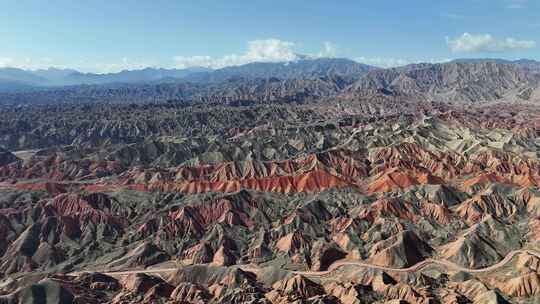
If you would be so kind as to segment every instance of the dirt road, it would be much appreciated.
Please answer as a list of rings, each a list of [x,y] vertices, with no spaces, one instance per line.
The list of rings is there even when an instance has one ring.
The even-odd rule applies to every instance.
[[[529,250],[516,250],[507,254],[502,260],[495,264],[485,268],[475,269],[467,268],[446,260],[427,259],[407,268],[395,268],[371,264],[360,261],[350,260],[341,260],[337,261],[330,266],[328,270],[324,271],[292,271],[293,273],[313,277],[322,277],[328,275],[337,269],[344,266],[355,266],[380,270],[390,272],[415,272],[432,265],[439,265],[452,270],[461,271],[471,273],[481,273],[494,271],[504,266],[512,260],[512,258],[519,254],[528,254],[540,258],[540,252]],[[111,276],[122,276],[141,273],[148,274],[172,273],[180,269],[178,268],[157,268],[155,269],[147,269],[105,272],[102,273]],[[254,272],[258,272],[262,269],[252,265],[239,265],[240,268],[246,271]]]

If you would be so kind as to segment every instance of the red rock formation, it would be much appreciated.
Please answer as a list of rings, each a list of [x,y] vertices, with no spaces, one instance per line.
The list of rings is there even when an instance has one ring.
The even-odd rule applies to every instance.
[[[294,277],[282,280],[277,282],[273,285],[274,291],[270,292],[267,296],[272,303],[284,303],[288,302],[291,303],[295,301],[303,299],[307,299],[325,294],[324,289],[319,285],[303,276],[299,275],[295,275]]]
[[[374,264],[384,266],[403,268],[411,266],[421,261],[431,254],[432,248],[411,231],[405,231],[400,234],[379,242],[372,247],[369,253],[370,257],[369,261]]]
[[[216,252],[213,257],[212,264],[219,266],[228,266],[236,264],[236,259],[233,254],[229,251],[229,249],[223,246],[221,246]]]
[[[412,143],[404,142],[392,146],[379,149],[369,157],[370,161],[375,164],[381,164],[372,168],[372,173],[378,174],[393,168],[400,168],[403,170],[416,170],[419,168],[424,168],[432,174],[447,179],[451,179],[458,175],[461,169],[459,163],[463,160],[460,156],[451,152],[444,152],[433,150],[428,150],[420,146],[420,143]]]
[[[87,195],[69,194],[61,194],[57,196],[45,206],[48,212],[62,216],[72,217],[78,221],[82,228],[88,221],[95,224],[104,223],[116,229],[121,229],[127,225],[127,222],[125,218],[121,216],[113,214],[112,210],[111,200],[104,194],[95,193]]]
[[[497,284],[502,292],[507,295],[514,297],[530,297],[535,296],[540,294],[540,276],[535,272],[530,272],[504,281]]]
[[[450,210],[446,206],[425,201],[421,203],[421,207],[420,212],[426,218],[435,220],[437,222],[442,225],[448,225],[452,220],[452,214]]]
[[[202,287],[195,284],[187,283],[181,283],[174,289],[170,297],[173,300],[178,301],[182,303],[203,304],[208,303],[212,296]]]
[[[490,185],[494,183],[511,184],[511,181],[507,179],[502,176],[495,173],[483,173],[475,177],[464,180],[461,184],[461,187],[464,191],[473,192],[486,186]]]
[[[250,189],[259,191],[270,192],[290,193],[299,192],[316,192],[325,190],[331,188],[336,188],[350,186],[354,186],[339,178],[321,170],[315,170],[307,173],[293,176],[281,176],[277,177],[256,179],[234,180],[222,182],[210,182],[206,181],[196,182],[159,182],[148,185],[147,189],[152,191],[173,192],[178,192],[191,194],[209,192],[237,192],[243,189]]]
[[[397,168],[393,168],[382,172],[373,177],[367,188],[368,193],[387,192],[397,189],[404,189],[413,185],[428,184],[443,184],[444,182],[441,178],[434,176],[427,172],[421,171],[410,171]]]
[[[145,274],[130,274],[123,279],[121,283],[123,287],[129,291],[137,293],[145,293],[155,286],[164,283],[162,279],[155,277],[149,276]]]
[[[414,221],[417,216],[412,207],[411,203],[395,198],[383,198],[374,202],[361,212],[359,213],[358,217],[362,219],[366,219],[372,221],[382,217],[394,217],[402,219]]]
[[[66,184],[51,182],[47,182],[45,183],[18,183],[13,185],[13,188],[24,190],[37,191],[45,191],[54,196],[67,192],[66,188],[68,185]],[[74,184],[69,184],[70,187],[74,188],[78,185]]]
[[[219,192],[236,192],[242,189],[287,193],[300,192],[315,192],[331,188],[351,186],[356,187],[357,180],[367,176],[368,170],[366,165],[362,158],[357,159],[349,152],[336,150],[319,154],[312,154],[304,158],[282,161],[264,162],[249,160],[241,162],[233,162],[204,165],[194,167],[182,166],[165,170],[155,170],[143,171],[135,169],[122,175],[123,183],[134,189],[143,190],[190,193]]]
[[[292,254],[300,252],[302,249],[310,247],[310,241],[299,231],[295,231],[285,236],[278,240],[276,244],[276,248],[280,251],[285,252]]]
[[[456,211],[459,216],[471,223],[475,223],[482,219],[485,215],[491,215],[498,218],[506,218],[515,215],[521,206],[516,206],[513,202],[505,198],[500,194],[496,192],[480,193],[465,201],[458,207]]]

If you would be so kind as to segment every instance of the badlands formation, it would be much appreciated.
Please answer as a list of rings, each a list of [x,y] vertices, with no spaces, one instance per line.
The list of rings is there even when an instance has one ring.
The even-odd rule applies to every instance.
[[[200,102],[128,103],[55,103],[3,105],[0,114],[0,303],[344,303],[537,303],[540,299],[540,107],[528,99],[471,103],[518,94],[533,98],[538,91],[518,69],[492,72],[500,77],[480,86],[481,77],[449,84],[448,78],[428,84],[426,72],[462,75],[451,64],[419,73],[417,69],[374,71],[340,91],[340,97],[309,102],[284,103],[255,102],[251,105]],[[28,97],[11,95],[9,100]],[[458,88],[450,92],[448,84]]]

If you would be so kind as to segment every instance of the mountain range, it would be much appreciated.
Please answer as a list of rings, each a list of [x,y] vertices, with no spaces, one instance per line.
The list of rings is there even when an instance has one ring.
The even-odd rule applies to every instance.
[[[246,104],[279,102],[284,103],[330,99],[364,99],[375,98],[453,102],[484,102],[500,100],[515,101],[532,101],[540,98],[540,62],[529,60],[510,61],[499,59],[460,59],[449,62],[435,64],[423,63],[385,69],[364,65],[348,59],[320,58],[283,63],[254,63],[214,70],[200,68],[180,69],[147,69],[105,74],[82,73],[72,70],[55,69],[28,71],[10,68],[0,69],[0,103],[7,104],[32,103],[48,103],[93,102],[97,101],[112,102],[198,102]]]
[[[4,90],[18,90],[25,88],[57,87],[75,85],[84,85],[150,83],[166,82],[183,80],[190,82],[220,82],[233,77],[258,78],[278,78],[282,79],[301,78],[313,78],[326,77],[332,75],[338,75],[349,79],[356,78],[375,68],[346,59],[337,59],[323,58],[319,59],[306,59],[293,62],[267,63],[257,62],[240,66],[228,67],[215,70],[199,67],[180,69],[148,68],[137,70],[124,70],[120,72],[100,74],[92,73],[83,73],[76,70],[51,68],[32,71],[14,68],[0,68],[0,83]]]
[[[22,88],[31,88],[58,87],[70,85],[122,83],[140,83],[158,81],[162,81],[171,78],[175,79],[184,77],[192,73],[204,72],[209,70],[202,68],[178,69],[147,68],[139,70],[126,70],[116,73],[99,74],[91,73],[84,73],[71,69],[59,69],[55,68],[43,69],[33,71],[13,68],[2,68],[0,71],[0,85],[3,85],[4,90],[19,90]]]

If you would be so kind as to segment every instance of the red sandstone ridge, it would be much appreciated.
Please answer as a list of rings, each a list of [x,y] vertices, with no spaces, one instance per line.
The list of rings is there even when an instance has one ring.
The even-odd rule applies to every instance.
[[[444,184],[444,180],[438,177],[434,176],[427,172],[421,171],[416,171],[404,170],[397,168],[393,168],[382,172],[373,177],[372,182],[370,182],[367,189],[368,193],[387,192],[397,189],[404,189],[414,185],[427,184]]]
[[[321,170],[315,170],[307,173],[293,176],[281,176],[257,179],[236,180],[221,182],[210,182],[206,181],[194,182],[157,182],[150,184],[145,188],[152,191],[156,190],[166,192],[178,192],[192,194],[210,192],[237,192],[243,189],[250,189],[259,191],[284,193],[307,192],[317,192],[332,188],[338,188],[350,186],[355,186],[338,177]]]
[[[285,193],[306,192],[317,192],[332,188],[337,188],[349,186],[355,187],[359,179],[366,177],[368,173],[368,169],[361,155],[357,158],[350,152],[337,150],[318,154],[311,154],[303,158],[282,161],[264,162],[251,160],[196,166],[182,166],[165,170],[147,170],[137,169],[129,171],[122,175],[123,184],[128,185],[133,189],[142,190],[189,193],[220,192],[236,192],[242,189]]]
[[[512,201],[506,198],[498,192],[488,191],[476,195],[465,201],[458,207],[456,211],[459,216],[470,223],[476,223],[487,215],[499,218],[507,218],[515,215],[522,206],[517,205]]]
[[[432,203],[427,201],[421,202],[421,209],[420,211],[423,216],[433,219],[441,225],[445,225],[449,224],[452,220],[452,214],[450,210],[446,206],[439,204]]]
[[[15,184],[14,183],[13,188],[24,190],[39,191],[45,191],[54,196],[67,192],[66,188],[67,184],[58,183],[52,182],[47,182],[45,183],[21,183]],[[77,185],[70,184],[73,187]]]
[[[179,208],[172,208],[164,217],[158,218],[152,216],[139,226],[136,233],[145,239],[155,233],[159,233],[159,239],[164,241],[169,240],[174,240],[187,235],[200,238],[207,232],[212,230],[216,225],[224,227],[253,229],[258,223],[254,220],[254,213],[265,217],[264,213],[268,206],[263,202],[254,199],[246,192],[241,192],[237,194],[228,195],[224,197],[203,202],[186,205]],[[211,258],[217,248],[212,249],[208,244],[202,242],[182,252],[186,257],[194,260],[196,256],[206,261]]]
[[[450,151],[446,152],[425,149],[418,143],[413,143],[405,142],[393,146],[381,148],[371,154],[369,158],[371,162],[377,165],[372,168],[372,173],[380,173],[396,167],[409,170],[414,170],[418,168],[424,168],[434,175],[450,179],[455,177],[460,174],[460,163],[463,159],[460,155]]]
[[[532,271],[525,274],[510,279],[503,282],[497,282],[497,285],[503,293],[515,297],[519,297],[519,298],[536,296],[540,294],[540,276],[535,272]]]
[[[499,174],[508,175],[508,174],[515,175],[525,175],[538,174],[540,171],[540,163],[535,159],[527,157],[523,155],[497,150],[486,150],[471,157],[471,162],[482,164],[482,166],[489,169],[489,171],[496,172]]]
[[[175,221],[182,220],[187,216],[192,217],[202,227],[206,228],[219,223],[224,223],[233,226],[239,225],[250,228],[254,225],[248,214],[252,210],[258,207],[259,203],[248,199],[234,201],[224,198],[209,202],[208,204],[202,204],[186,206],[176,211],[170,212],[169,217]]]
[[[461,184],[461,188],[466,191],[474,191],[486,186],[494,183],[511,184],[509,180],[498,174],[494,173],[484,173],[477,176],[467,179]]]
[[[114,214],[112,210],[112,202],[110,198],[104,194],[98,193],[86,195],[70,194],[61,194],[57,196],[50,202],[46,206],[50,213],[71,217],[78,220],[81,226],[85,226],[88,222],[95,224],[103,223],[108,225],[117,229],[121,229],[126,226],[127,222],[125,218]]]
[[[417,217],[414,211],[415,210],[411,210],[412,204],[408,202],[398,199],[393,198],[391,199],[383,198],[374,202],[365,209],[359,214],[359,218],[366,219],[372,222],[379,218],[390,217],[400,218],[401,219],[414,221]]]
[[[150,183],[162,180],[175,181],[195,181],[222,182],[234,180],[259,179],[273,177],[293,176],[316,170],[322,170],[334,175],[348,179],[353,179],[362,178],[368,176],[368,167],[362,154],[339,150],[334,150],[322,153],[313,154],[300,158],[275,161],[262,161],[250,159],[241,161],[210,164],[203,164],[196,166],[192,166],[184,165],[163,170],[151,169],[146,170],[136,169],[130,171],[123,174],[123,178],[127,184],[136,183]]]

